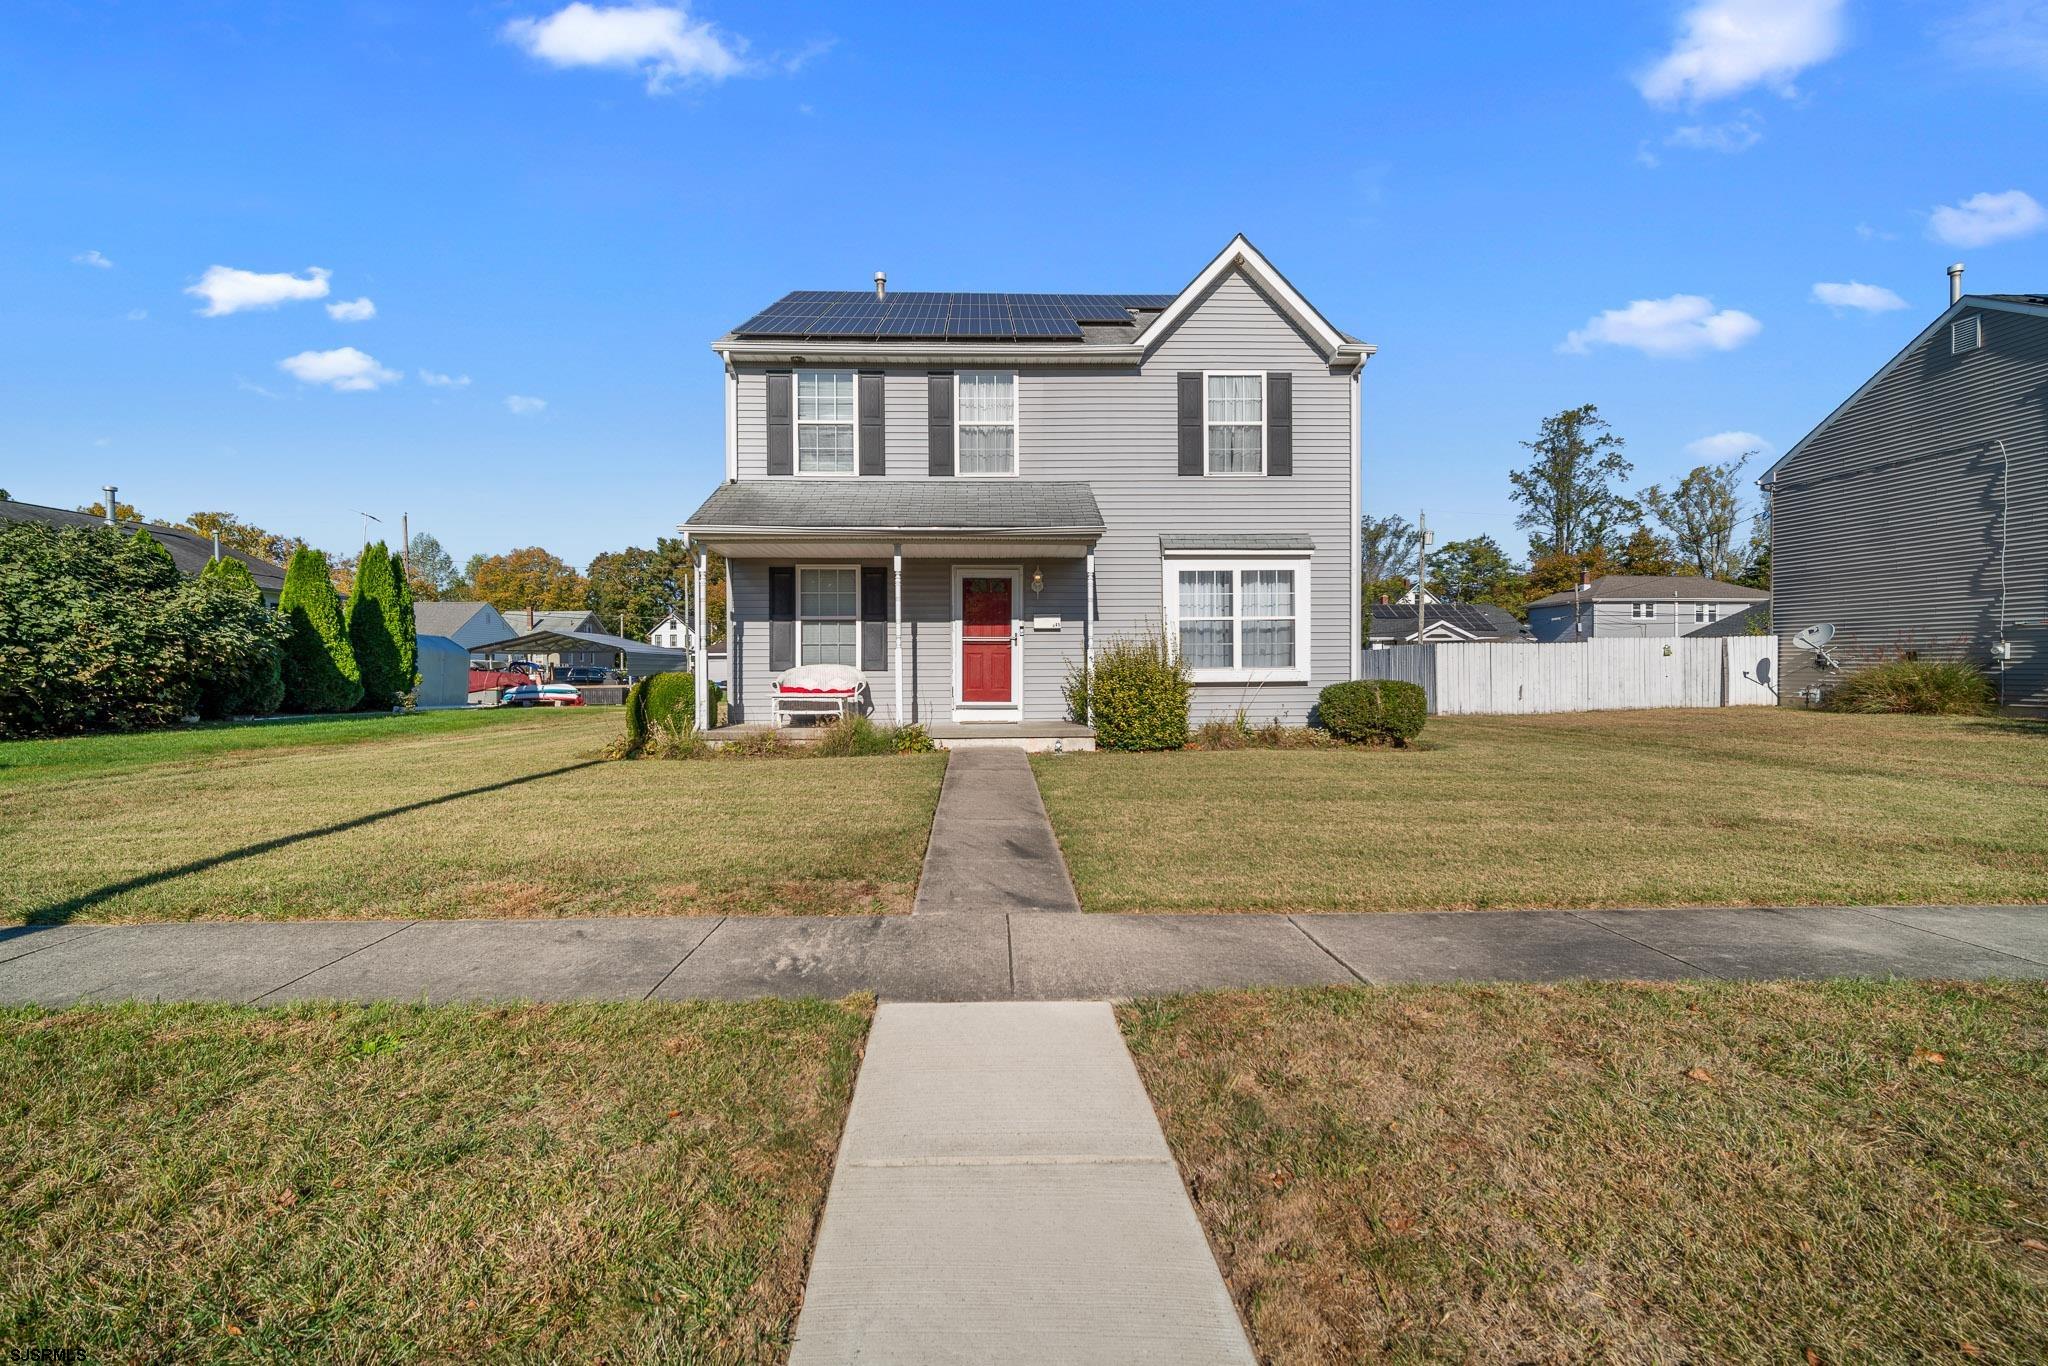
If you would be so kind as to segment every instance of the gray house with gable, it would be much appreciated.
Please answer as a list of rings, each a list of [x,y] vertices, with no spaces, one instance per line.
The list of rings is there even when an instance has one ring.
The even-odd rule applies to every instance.
[[[1247,708],[1255,716],[1304,721],[1321,687],[1356,675],[1361,640],[1358,559],[1360,376],[1374,348],[1334,328],[1246,239],[1237,237],[1179,293],[1107,295],[916,293],[807,290],[787,295],[712,344],[726,368],[726,479],[680,528],[694,548],[727,558],[732,721],[768,721],[778,678],[802,664],[857,667],[877,720],[1030,727],[1066,718],[1063,681],[1109,638],[1164,629],[1193,670],[1196,718]]]

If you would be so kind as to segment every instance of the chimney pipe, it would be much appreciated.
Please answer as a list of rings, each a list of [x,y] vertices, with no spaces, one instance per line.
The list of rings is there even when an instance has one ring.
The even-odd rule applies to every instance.
[[[1946,271],[1949,281],[1949,295],[1951,304],[1958,302],[1962,296],[1962,279],[1965,268],[1964,263],[1958,262],[1949,266]]]
[[[104,499],[104,510],[103,519],[106,526],[114,528],[117,524],[117,518],[115,513],[117,489],[115,485],[104,485],[103,489]]]
[[[877,299],[881,300],[886,298],[886,273],[878,270],[874,275],[875,294]]]

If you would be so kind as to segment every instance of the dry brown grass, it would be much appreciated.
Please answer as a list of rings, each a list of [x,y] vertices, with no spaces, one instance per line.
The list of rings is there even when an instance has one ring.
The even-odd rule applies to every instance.
[[[617,712],[540,712],[486,726],[325,746],[237,750],[33,774],[0,786],[0,921],[687,914],[828,914],[908,911],[944,767],[944,756],[716,764],[598,762],[596,755],[620,724]]]
[[[1085,909],[1103,911],[1350,911],[1575,906],[2026,902],[2048,900],[2048,724],[1986,720],[1846,716],[1754,708],[1499,718],[1433,718],[1415,748],[1034,756],[1033,767]]]
[[[1217,994],[1124,1006],[1122,1025],[1261,1358],[1281,1364],[1389,1358],[1497,1362],[2044,1360],[2048,1344],[2048,985],[1835,984],[1526,986]]]
[[[93,1360],[436,1360],[779,1361],[784,1355],[869,1013],[867,1003],[755,1003],[505,1009],[144,1007],[0,1012],[0,1340],[12,1352],[78,1348]]]

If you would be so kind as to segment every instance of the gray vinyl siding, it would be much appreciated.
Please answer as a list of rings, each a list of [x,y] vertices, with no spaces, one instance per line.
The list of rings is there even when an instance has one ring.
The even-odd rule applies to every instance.
[[[1999,627],[2001,500],[2009,493],[2009,526],[2004,555],[2006,620],[2039,622],[2048,616],[2048,335],[2048,317],[1983,309],[1983,348],[1952,357],[1948,326],[1939,327],[1776,471],[1771,494],[1774,626],[1781,638],[1824,621],[1838,630],[1833,651],[1846,672],[1902,651],[1972,660],[1997,672],[1991,652]],[[2005,700],[2013,705],[2048,706],[2048,629],[2033,624],[2008,629],[2017,655],[2005,678]],[[1790,703],[1805,686],[1827,682],[1808,653],[1786,644],[1781,655],[1782,695]],[[2010,460],[2010,489],[2002,487],[1998,439]]]
[[[1712,599],[1680,599],[1675,607],[1677,629],[1674,633],[1674,603],[1667,599],[1658,599],[1655,618],[1635,619],[1632,600],[1598,601],[1584,604],[1580,609],[1584,617],[1585,638],[1667,638],[1690,635],[1714,623],[1695,621],[1695,608],[1700,601],[1717,602]],[[1529,624],[1537,641],[1546,643],[1567,642],[1580,638],[1573,630],[1573,607],[1567,606],[1530,609]],[[1718,601],[1718,620],[1734,616],[1752,604],[1746,600]]]
[[[1319,687],[1353,676],[1352,623],[1359,609],[1353,563],[1352,376],[1332,370],[1316,346],[1240,271],[1222,277],[1140,366],[1018,368],[1019,477],[1089,482],[1107,527],[1097,549],[1097,603],[1102,639],[1156,629],[1163,623],[1161,533],[1288,533],[1312,537],[1310,683],[1198,684],[1193,710],[1196,721],[1246,708],[1254,719],[1305,720]],[[1286,371],[1292,378],[1292,475],[1236,478],[1183,477],[1177,473],[1176,374],[1196,370]],[[886,372],[887,476],[927,478],[927,365]],[[765,369],[742,366],[736,376],[737,472],[742,480],[766,477]],[[1064,715],[1055,669],[1033,667],[1041,651],[1079,649],[1078,630],[1041,641],[1027,636],[1026,715],[1035,719]],[[1051,599],[1055,562],[1043,561]],[[885,705],[887,688],[875,686],[877,705]],[[950,622],[950,589],[941,611]]]

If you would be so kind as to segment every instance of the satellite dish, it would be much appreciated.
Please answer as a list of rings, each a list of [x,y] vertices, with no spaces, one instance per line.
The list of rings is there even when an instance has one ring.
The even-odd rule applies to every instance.
[[[1794,644],[1802,648],[1818,652],[1825,650],[1835,637],[1836,629],[1832,623],[1821,623],[1806,628],[1798,632],[1794,638]]]

